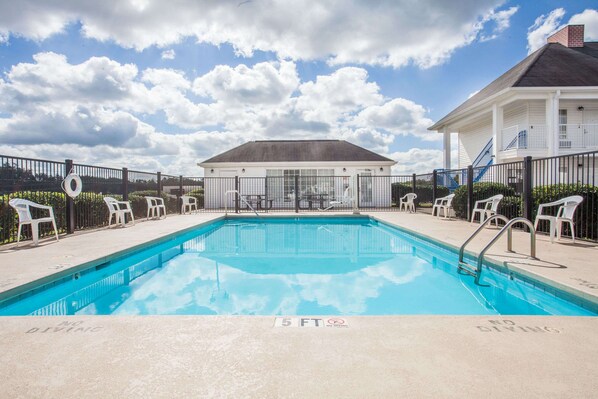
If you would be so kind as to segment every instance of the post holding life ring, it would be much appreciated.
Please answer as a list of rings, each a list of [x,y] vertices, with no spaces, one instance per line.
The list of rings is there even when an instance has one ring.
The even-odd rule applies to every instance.
[[[62,182],[62,188],[68,196],[74,199],[81,193],[82,189],[82,181],[79,175],[74,173],[70,173]],[[73,180],[75,183],[75,187],[73,190],[72,184]]]

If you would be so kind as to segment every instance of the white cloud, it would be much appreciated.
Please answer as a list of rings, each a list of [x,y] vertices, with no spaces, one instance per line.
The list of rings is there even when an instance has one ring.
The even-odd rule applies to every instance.
[[[594,41],[598,40],[598,10],[592,9],[587,9],[579,14],[573,15],[569,21],[569,24],[582,24],[586,26],[584,28],[585,32],[585,41]]]
[[[561,21],[565,14],[565,10],[562,8],[556,8],[547,15],[544,14],[537,17],[533,25],[528,28],[527,41],[528,39],[528,54],[530,54],[543,46],[546,42],[547,37],[551,35],[559,29]]]
[[[197,95],[208,96],[216,101],[223,101],[230,105],[236,104],[240,105],[253,104],[279,104],[291,95],[299,83],[299,79],[294,62],[283,61],[278,64],[267,62],[259,63],[250,68],[242,64],[234,68],[226,65],[216,66],[212,71],[194,80],[193,89]]]
[[[383,101],[379,86],[373,82],[368,82],[368,74],[365,69],[353,67],[345,67],[337,70],[330,75],[318,76],[315,81],[306,82],[299,87],[300,95],[296,103],[296,109],[304,116],[306,120],[326,122],[330,123],[368,106],[378,104]]]
[[[401,98],[397,98],[378,106],[376,105],[367,107],[356,116],[353,122],[357,125],[380,129],[399,135],[411,135],[418,136],[424,140],[435,141],[443,138],[438,134],[432,134],[426,129],[433,124],[433,121],[425,116],[427,112],[424,107],[409,100]]]
[[[492,20],[495,24],[495,26],[491,33],[492,34],[481,34],[480,39],[482,41],[486,41],[494,39],[498,37],[499,35],[510,27],[510,21],[512,16],[519,10],[519,6],[513,6],[508,9],[499,11],[491,11],[485,18],[482,22],[482,25]]]
[[[176,57],[176,54],[174,49],[168,49],[170,50],[166,50],[161,53],[161,58],[164,59],[172,60],[173,59]]]
[[[487,39],[483,32],[487,24],[495,25],[492,35],[497,35],[508,27],[510,18],[518,7],[498,11],[503,0],[467,0],[456,2],[441,0],[385,0],[377,2],[375,6],[366,1],[338,2],[325,2],[273,0],[250,1],[240,6],[238,1],[178,1],[174,7],[170,2],[156,1],[133,2],[117,1],[86,2],[22,0],[2,3],[0,7],[0,35],[5,38],[10,34],[41,40],[64,31],[67,24],[80,22],[83,36],[102,41],[112,41],[125,48],[134,48],[140,51],[151,46],[165,47],[178,43],[186,37],[193,37],[199,42],[216,45],[231,44],[239,55],[250,56],[257,50],[274,52],[283,59],[327,59],[333,65],[352,63],[390,66],[396,68],[412,63],[423,69],[445,62],[456,49],[467,45],[478,39]]]
[[[345,67],[307,82],[300,82],[294,61],[279,61],[259,63],[252,66],[219,66],[191,82],[181,70],[150,68],[139,71],[136,65],[119,63],[106,57],[93,57],[78,64],[70,64],[65,56],[54,53],[37,53],[32,62],[15,65],[0,79],[0,107],[4,112],[0,118],[0,152],[18,155],[59,159],[70,157],[90,163],[119,165],[173,173],[197,173],[196,162],[250,140],[269,138],[332,138],[345,139],[374,151],[387,154],[397,135],[412,135],[424,140],[440,139],[440,135],[427,132],[426,127],[432,123],[425,108],[407,99],[385,98],[363,68]],[[187,133],[165,134],[146,121],[163,116],[174,128],[187,129]]]

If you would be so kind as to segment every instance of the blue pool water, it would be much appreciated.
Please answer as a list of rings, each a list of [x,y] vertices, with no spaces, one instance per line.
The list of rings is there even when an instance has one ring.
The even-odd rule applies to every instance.
[[[487,287],[475,285],[472,277],[457,273],[457,255],[451,251],[367,218],[263,218],[259,219],[235,219],[216,222],[97,268],[61,283],[5,303],[0,309],[0,315],[61,315],[65,314],[132,315],[165,314],[224,315],[380,315],[414,314],[539,315],[595,315],[589,311],[492,270],[484,270],[482,281]]]

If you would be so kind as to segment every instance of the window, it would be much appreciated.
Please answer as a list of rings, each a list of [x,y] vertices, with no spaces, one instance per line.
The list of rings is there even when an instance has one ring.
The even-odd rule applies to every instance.
[[[291,197],[295,190],[295,176],[300,176],[299,185],[299,190],[301,194],[310,193],[308,194],[324,193],[333,194],[334,184],[334,169],[266,169],[267,185],[267,193],[269,198],[282,198],[287,199]]]
[[[566,140],[567,138],[567,109],[560,109],[559,112],[559,139],[562,140]]]

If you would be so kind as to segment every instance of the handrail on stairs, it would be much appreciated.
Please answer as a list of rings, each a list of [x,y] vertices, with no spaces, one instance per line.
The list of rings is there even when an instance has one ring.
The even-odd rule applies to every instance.
[[[251,204],[240,194],[238,190],[229,190],[225,192],[224,204],[225,206],[225,214],[227,214],[227,198],[229,194],[237,194],[240,199],[240,200],[246,204],[248,208],[252,210],[256,215],[256,216],[260,217],[259,213],[255,210]]]
[[[522,223],[529,227],[530,231],[530,255],[532,259],[536,259],[536,243],[535,230],[533,224],[527,219],[522,217],[518,217],[510,220],[502,215],[493,215],[484,221],[476,230],[465,242],[461,247],[459,253],[459,263],[458,268],[475,277],[475,283],[479,285],[479,281],[481,274],[484,256],[488,249],[507,231],[508,235],[507,248],[507,252],[513,252],[512,247],[512,226],[518,223]],[[468,269],[465,265],[470,266],[464,263],[464,250],[466,245],[489,223],[496,219],[500,219],[506,223],[505,225],[482,250],[478,257],[477,266],[475,270]]]

